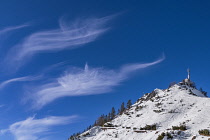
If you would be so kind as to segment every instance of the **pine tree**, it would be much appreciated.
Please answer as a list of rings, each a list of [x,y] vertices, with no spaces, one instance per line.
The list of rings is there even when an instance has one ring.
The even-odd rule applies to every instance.
[[[116,112],[114,107],[112,107],[111,114],[110,113],[111,117],[110,119],[113,120],[116,115]]]
[[[111,113],[109,113],[107,118],[109,123],[110,120],[111,122]]]
[[[120,110],[120,115],[124,112],[126,108],[125,109],[124,101],[121,105]]]
[[[93,125],[93,126],[97,126],[97,120],[96,120]]]
[[[120,109],[118,109],[118,111],[117,115],[120,115]]]
[[[127,105],[127,109],[130,109],[132,104],[131,100],[128,100]]]
[[[105,115],[104,118],[104,125],[107,121],[108,123],[108,115]]]
[[[106,120],[104,113],[102,116],[101,114],[100,121],[100,126],[103,126],[105,122],[105,118]]]
[[[92,128],[92,124],[91,126],[90,124],[86,131]]]
[[[96,124],[96,126],[103,126],[103,125],[105,122],[105,117],[106,116],[102,115],[97,119]]]

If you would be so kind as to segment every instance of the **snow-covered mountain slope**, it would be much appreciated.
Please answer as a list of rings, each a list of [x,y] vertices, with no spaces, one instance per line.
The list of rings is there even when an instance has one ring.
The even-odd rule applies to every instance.
[[[141,98],[128,110],[126,110],[123,114],[118,116],[109,123],[109,127],[99,127],[101,126],[94,127],[87,131],[81,134],[78,139],[81,140],[156,140],[163,132],[166,134],[171,135],[173,140],[181,140],[185,139],[190,140],[194,138],[204,140],[208,140],[210,137],[201,135],[198,132],[199,130],[204,129],[210,129],[210,99],[204,96],[201,91],[197,90],[196,88],[185,85],[176,84],[165,90],[156,89],[151,93],[145,95]],[[181,130],[174,130],[173,126],[186,126],[187,130],[183,131]],[[153,130],[146,130],[149,126],[153,126]],[[163,139],[170,139],[166,135]],[[147,126],[147,128],[144,127]]]

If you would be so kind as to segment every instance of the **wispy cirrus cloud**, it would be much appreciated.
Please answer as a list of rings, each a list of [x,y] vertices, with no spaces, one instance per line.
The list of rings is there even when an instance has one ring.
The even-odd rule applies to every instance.
[[[13,26],[4,28],[0,30],[0,36],[4,35],[13,31],[24,28],[30,25],[28,24],[22,24],[24,25]]]
[[[34,33],[25,38],[20,44],[18,44],[11,49],[8,54],[5,60],[5,63],[18,67],[23,64],[36,54],[42,52],[47,52],[54,51],[52,52],[60,51],[66,49],[74,49],[91,42],[95,40],[109,29],[106,25],[113,17],[114,16],[106,16],[108,17],[98,18],[81,19],[73,22],[69,22],[67,21],[63,18],[60,19],[59,24],[59,28],[57,29],[42,31]]]
[[[30,117],[25,120],[17,122],[9,126],[9,128],[4,130],[1,130],[1,133],[4,134],[8,132],[12,133],[14,136],[16,140],[37,140],[44,139],[47,135],[47,133],[51,132],[51,129],[53,126],[64,125],[71,123],[77,119],[78,119],[78,116],[50,116],[45,118],[39,119],[35,119],[35,117]]]
[[[38,76],[26,76],[22,77],[14,78],[4,81],[0,83],[0,89],[1,89],[10,84],[16,82],[24,82],[38,80],[43,76],[40,75]]]
[[[13,78],[9,79],[5,81],[0,82],[0,89],[2,89],[9,85],[13,83],[20,82],[30,82],[34,81],[41,80],[45,77],[47,77],[47,74],[51,72],[52,70],[55,71],[60,68],[60,69],[64,69],[61,67],[64,67],[64,64],[68,63],[66,62],[59,62],[61,63],[54,64],[42,70],[37,74],[33,76],[25,76]]]
[[[78,96],[89,95],[100,94],[110,92],[113,88],[114,87],[120,84],[124,81],[129,78],[129,74],[130,74],[138,70],[143,69],[148,67],[159,63],[165,59],[164,55],[162,57],[155,61],[150,63],[143,63],[129,64],[124,66],[117,70],[111,70],[100,68],[88,68],[88,65],[85,66],[85,69],[76,68],[73,70],[66,71],[62,76],[55,79],[51,82],[43,85],[39,85],[34,92],[29,98],[31,98],[33,105],[34,109],[39,109],[53,101],[59,98],[69,96]]]

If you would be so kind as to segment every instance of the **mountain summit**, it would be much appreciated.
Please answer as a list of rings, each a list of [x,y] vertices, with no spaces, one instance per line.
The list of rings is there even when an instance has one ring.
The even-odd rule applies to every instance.
[[[208,140],[210,133],[210,116],[209,118],[210,110],[210,99],[206,97],[206,92],[197,89],[194,82],[190,81],[190,74],[188,70],[188,77],[181,82],[176,84],[170,84],[169,88],[163,90],[161,89],[156,89],[150,93],[147,93],[128,109],[124,111],[122,115],[118,115],[111,121],[106,123],[102,126],[95,126],[81,134],[76,137],[72,137],[71,140],[165,140],[169,139],[178,140],[184,140],[182,139],[190,140],[199,139]]]

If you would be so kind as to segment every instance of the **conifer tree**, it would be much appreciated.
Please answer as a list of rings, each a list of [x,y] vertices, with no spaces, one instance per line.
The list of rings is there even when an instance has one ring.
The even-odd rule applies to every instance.
[[[117,115],[121,114],[120,113],[120,109],[118,109],[118,111]]]
[[[107,118],[109,122],[110,120],[111,122],[111,113],[109,113]]]
[[[128,100],[127,105],[127,109],[130,109],[132,104],[131,100]]]
[[[96,126],[103,126],[103,125],[105,122],[105,117],[106,116],[102,115],[97,119],[96,124]]]
[[[120,115],[124,112],[126,108],[125,109],[124,101],[121,105],[120,110]]]
[[[108,115],[105,115],[104,118],[104,123],[108,122]]]
[[[113,120],[116,115],[116,112],[114,107],[112,107],[111,114],[111,118],[109,119]]]

